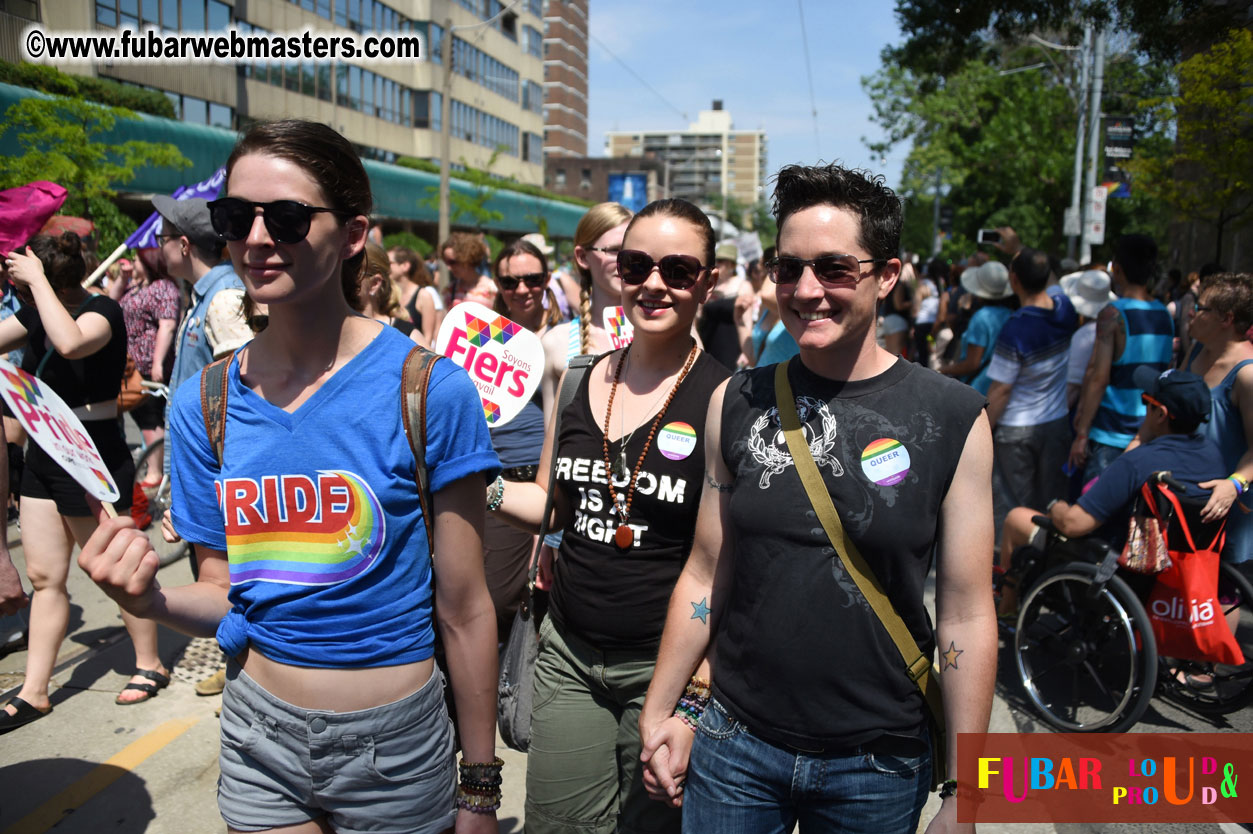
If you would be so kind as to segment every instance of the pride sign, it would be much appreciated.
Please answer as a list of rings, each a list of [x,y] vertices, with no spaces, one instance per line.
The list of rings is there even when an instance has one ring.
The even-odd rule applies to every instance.
[[[101,501],[111,503],[119,499],[119,492],[91,438],[76,415],[50,387],[5,360],[0,360],[0,394],[33,440],[91,495]]]
[[[544,351],[538,336],[509,319],[476,302],[464,302],[451,309],[445,317],[437,337],[436,351],[451,359],[466,370],[479,390],[486,421],[493,428],[506,424],[519,413],[538,388],[544,367]]]

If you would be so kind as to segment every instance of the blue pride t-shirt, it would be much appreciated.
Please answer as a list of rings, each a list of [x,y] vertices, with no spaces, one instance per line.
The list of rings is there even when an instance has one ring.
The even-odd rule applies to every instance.
[[[186,540],[228,553],[231,609],[216,632],[223,650],[232,657],[251,645],[270,659],[293,665],[335,668],[392,666],[419,661],[433,656],[431,569],[412,452],[404,429],[401,402],[402,366],[414,344],[396,329],[386,327],[292,414],[282,410],[241,383],[237,360],[230,367],[222,470],[208,440],[201,409],[198,374],[178,390],[172,407],[171,431],[177,439],[172,460],[172,513],[175,527]],[[460,478],[480,472],[493,478],[499,467],[476,388],[462,368],[442,359],[434,364],[427,396],[427,466],[433,495]]]

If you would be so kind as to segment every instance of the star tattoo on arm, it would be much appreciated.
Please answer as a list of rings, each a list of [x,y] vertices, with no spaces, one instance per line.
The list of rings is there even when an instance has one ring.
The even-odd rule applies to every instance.
[[[955,642],[951,641],[949,649],[945,651],[941,654],[942,662],[942,672],[951,666],[954,669],[958,669],[957,660],[958,656],[964,652],[955,648]]]
[[[707,596],[699,602],[690,602],[694,610],[690,619],[697,619],[701,620],[702,624],[708,625],[707,619],[711,611],[707,604]]]

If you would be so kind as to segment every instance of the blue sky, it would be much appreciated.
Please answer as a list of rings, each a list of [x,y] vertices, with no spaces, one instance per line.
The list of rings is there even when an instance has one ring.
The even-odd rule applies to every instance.
[[[767,130],[768,174],[791,162],[839,161],[885,174],[890,185],[897,186],[907,146],[896,146],[885,162],[871,155],[861,137],[879,138],[878,128],[870,122],[871,106],[859,79],[878,70],[881,47],[901,40],[890,0],[803,0],[819,138],[815,137],[797,0],[589,0],[589,155],[603,156],[606,130],[683,129],[716,99],[722,99],[737,129]],[[615,61],[601,43],[664,97],[665,102]]]

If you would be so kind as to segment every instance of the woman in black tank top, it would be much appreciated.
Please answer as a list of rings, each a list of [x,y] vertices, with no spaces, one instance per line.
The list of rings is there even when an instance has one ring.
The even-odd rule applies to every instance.
[[[632,345],[601,358],[584,376],[574,400],[561,414],[559,437],[550,425],[536,483],[508,485],[499,513],[511,522],[533,531],[539,527],[554,442],[556,447],[555,527],[565,530],[553,576],[550,615],[541,626],[527,778],[527,830],[544,831],[604,825],[622,830],[680,831],[678,810],[648,799],[639,762],[638,715],[651,677],[668,601],[689,549],[703,481],[705,415],[711,394],[728,372],[695,345],[690,335],[696,312],[715,281],[713,232],[705,215],[685,200],[662,200],[648,205],[629,224],[618,260],[623,308],[635,331]]]

